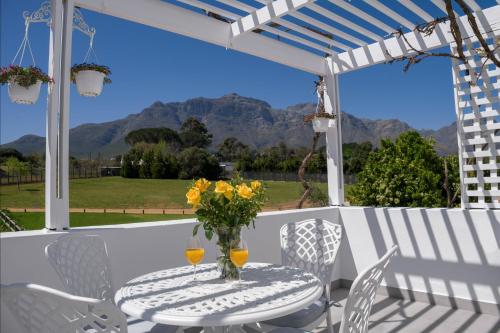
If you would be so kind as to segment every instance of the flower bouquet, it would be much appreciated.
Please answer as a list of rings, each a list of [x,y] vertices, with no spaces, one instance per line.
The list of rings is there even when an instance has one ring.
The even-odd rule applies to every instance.
[[[238,244],[240,237],[241,228],[244,226],[248,227],[251,223],[255,228],[254,219],[261,210],[265,200],[264,196],[265,190],[260,181],[254,181],[247,183],[238,176],[228,181],[217,181],[213,187],[210,182],[203,178],[196,180],[186,194],[187,202],[196,209],[195,213],[199,222],[193,229],[193,235],[196,235],[200,226],[204,228],[205,236],[210,241],[215,233],[218,237],[217,244],[221,254],[217,257],[217,261],[221,274],[220,278],[229,280],[238,278],[238,271],[230,259],[230,249]]]

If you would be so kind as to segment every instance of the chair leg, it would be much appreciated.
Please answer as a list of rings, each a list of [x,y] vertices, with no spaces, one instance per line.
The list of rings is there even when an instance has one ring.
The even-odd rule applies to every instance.
[[[327,325],[328,333],[334,333],[333,328],[332,320],[331,315],[331,311],[329,307],[327,310],[326,317],[326,321]]]

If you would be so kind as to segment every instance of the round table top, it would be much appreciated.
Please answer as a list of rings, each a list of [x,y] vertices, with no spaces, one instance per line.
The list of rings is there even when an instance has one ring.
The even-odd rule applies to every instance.
[[[250,263],[244,266],[242,277],[242,284],[220,280],[216,264],[203,264],[197,266],[197,282],[193,282],[193,266],[187,266],[158,271],[141,276],[130,281],[116,292],[115,302],[121,310],[130,316],[157,323],[181,326],[225,326],[249,323],[272,319],[292,313],[306,307],[321,297],[323,287],[320,280],[313,275],[300,269],[264,263]]]

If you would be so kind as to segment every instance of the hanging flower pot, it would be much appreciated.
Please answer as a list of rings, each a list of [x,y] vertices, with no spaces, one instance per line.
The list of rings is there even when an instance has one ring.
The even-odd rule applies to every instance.
[[[28,105],[36,103],[38,99],[42,82],[38,81],[34,84],[27,87],[23,87],[14,81],[13,82],[9,82],[8,86],[8,90],[9,96],[12,102],[19,104],[28,104]]]
[[[38,68],[33,66],[25,67],[12,65],[8,67],[2,68],[0,74],[0,85],[8,84],[8,91],[11,101],[18,104],[34,104],[38,99],[42,82],[43,83],[48,83],[52,82],[52,79]]]
[[[329,127],[334,127],[335,125],[335,115],[327,113],[313,113],[315,114],[311,114],[304,117],[304,121],[306,122],[311,121],[313,126],[313,130],[318,133],[322,133],[327,131]]]
[[[107,83],[112,83],[108,76],[111,72],[108,67],[94,64],[82,63],[84,64],[74,65],[71,70],[71,74],[72,82],[76,84],[79,94],[83,96],[91,97],[95,97],[100,95],[103,89],[103,85]]]

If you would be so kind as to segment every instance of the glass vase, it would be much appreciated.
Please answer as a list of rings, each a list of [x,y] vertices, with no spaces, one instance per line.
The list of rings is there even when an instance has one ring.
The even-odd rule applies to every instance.
[[[231,262],[230,257],[230,248],[235,246],[239,243],[240,237],[241,228],[220,228],[216,230],[217,235],[218,239],[217,243],[218,247],[217,264],[219,269],[220,275],[220,279],[227,280],[238,280],[238,276],[239,276],[237,267]]]

